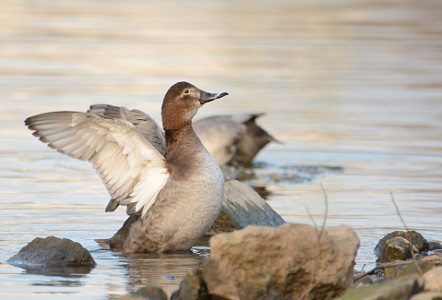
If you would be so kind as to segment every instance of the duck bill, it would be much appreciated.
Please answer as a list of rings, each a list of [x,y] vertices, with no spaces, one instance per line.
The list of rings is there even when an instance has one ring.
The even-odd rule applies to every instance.
[[[199,101],[201,105],[206,104],[204,103],[210,102],[217,99],[221,98],[229,94],[227,92],[215,93],[209,93],[201,90],[200,93],[200,97]]]

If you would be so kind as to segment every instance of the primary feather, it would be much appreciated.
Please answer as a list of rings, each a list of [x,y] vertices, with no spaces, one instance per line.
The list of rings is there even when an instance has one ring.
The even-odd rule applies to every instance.
[[[128,205],[135,204],[135,210],[127,209],[129,214],[141,212],[143,217],[155,201],[157,195],[167,182],[169,175],[165,160],[161,153],[138,132],[130,122],[122,119],[114,119],[92,113],[70,112],[53,112],[38,115],[28,118],[25,123],[41,141],[60,152],[75,158],[91,162],[100,175],[112,198],[106,210],[115,210],[118,205]]]

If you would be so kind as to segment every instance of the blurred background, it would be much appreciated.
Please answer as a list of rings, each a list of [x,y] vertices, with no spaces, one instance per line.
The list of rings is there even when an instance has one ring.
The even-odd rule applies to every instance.
[[[194,254],[153,257],[116,253],[100,250],[94,239],[110,237],[121,225],[126,216],[123,210],[110,214],[103,213],[109,197],[98,176],[89,164],[70,159],[48,148],[32,136],[22,123],[26,117],[43,112],[61,110],[85,111],[91,103],[106,103],[141,109],[160,122],[160,106],[165,92],[174,82],[186,80],[205,90],[214,92],[229,91],[229,96],[204,107],[197,116],[265,112],[258,122],[283,144],[269,144],[256,159],[255,178],[266,185],[268,203],[289,222],[312,223],[307,211],[321,225],[325,207],[320,183],[328,194],[328,226],[345,224],[353,227],[361,240],[356,269],[368,268],[374,264],[373,248],[384,233],[404,229],[389,197],[392,192],[408,226],[420,232],[429,240],[442,240],[442,2],[438,0],[413,1],[319,0],[167,1],[128,0],[98,1],[0,0],[0,96],[0,295],[9,299],[27,297],[38,299],[80,298],[86,296],[90,299],[112,298],[134,290],[143,285],[160,285],[169,292],[174,291],[185,274],[200,264],[208,254],[208,247],[203,245],[193,248]],[[69,275],[57,274],[40,275],[8,265],[4,262],[35,237],[49,235],[71,238],[90,250],[99,265],[89,273]]]

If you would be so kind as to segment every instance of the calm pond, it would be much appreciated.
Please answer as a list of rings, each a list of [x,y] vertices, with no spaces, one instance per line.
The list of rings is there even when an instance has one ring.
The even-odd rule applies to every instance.
[[[91,103],[106,103],[141,109],[159,121],[160,105],[165,92],[174,82],[186,80],[207,91],[228,91],[230,95],[201,109],[199,115],[265,112],[259,123],[283,143],[269,145],[256,159],[255,178],[249,182],[265,183],[267,202],[289,222],[312,223],[309,212],[317,224],[321,224],[325,208],[321,183],[328,194],[328,226],[345,224],[354,228],[361,241],[356,268],[371,267],[375,260],[372,250],[383,234],[404,228],[389,197],[392,192],[408,227],[420,231],[429,240],[442,240],[442,1],[392,1],[394,2],[353,0],[323,1],[206,1],[121,1],[14,0],[1,2],[0,53],[0,183],[0,298],[6,299],[78,299],[112,299],[146,285],[160,285],[169,293],[177,289],[180,279],[188,272],[202,263],[209,252],[207,243],[193,248],[194,255],[131,255],[101,250],[93,239],[110,237],[121,225],[126,217],[123,209],[113,213],[103,213],[109,197],[98,176],[89,164],[68,158],[48,148],[31,135],[22,122],[26,117],[43,112],[59,110],[85,111]],[[5,261],[35,237],[51,235],[69,238],[82,244],[91,252],[98,264],[91,272],[69,274],[40,274],[8,265]]]

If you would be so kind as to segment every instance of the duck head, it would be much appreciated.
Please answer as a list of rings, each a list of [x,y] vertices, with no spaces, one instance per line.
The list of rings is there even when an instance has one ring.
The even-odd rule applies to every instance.
[[[195,115],[200,107],[204,104],[228,95],[228,92],[216,93],[210,93],[199,89],[193,85],[187,82],[178,82],[169,88],[164,98],[162,106],[162,114],[163,130],[171,130],[178,129],[191,123],[192,119]]]

